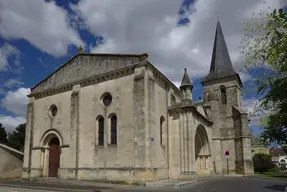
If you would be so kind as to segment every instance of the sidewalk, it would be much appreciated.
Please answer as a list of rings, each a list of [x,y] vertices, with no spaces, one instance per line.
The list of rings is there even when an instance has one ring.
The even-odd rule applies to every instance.
[[[132,189],[138,187],[134,185],[120,184],[116,184],[100,182],[91,181],[77,180],[73,180],[54,178],[32,178],[34,179],[26,180],[22,180],[22,182],[33,182],[47,184],[60,184],[74,186],[79,186],[102,187],[107,188],[124,189]]]
[[[162,180],[160,181],[146,182],[146,186],[149,187],[172,187],[179,188],[185,185],[186,185],[196,182],[196,180],[192,180],[188,181],[184,180]]]
[[[211,179],[222,177],[222,175],[207,175],[205,176],[197,177],[193,179],[189,179],[171,180],[166,180],[150,182],[146,182],[146,186],[153,187],[170,187],[179,188],[183,186],[191,184],[202,180]]]
[[[219,178],[223,176],[227,176],[231,177],[234,176],[238,176],[240,177],[242,175],[212,175],[214,176],[207,175],[209,176],[196,177],[198,178],[191,179],[171,180],[163,180],[157,181],[145,182],[140,185],[132,185],[121,183],[117,184],[100,182],[91,181],[75,180],[67,180],[56,178],[36,178],[29,180],[22,180],[23,183],[28,182],[33,182],[47,184],[60,184],[74,186],[89,186],[109,188],[116,189],[124,189],[128,190],[135,189],[145,189],[150,188],[148,189],[165,188],[179,188],[202,180]]]

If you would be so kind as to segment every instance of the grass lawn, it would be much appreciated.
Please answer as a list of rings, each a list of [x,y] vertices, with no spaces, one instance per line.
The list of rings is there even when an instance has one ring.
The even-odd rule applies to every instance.
[[[287,180],[287,172],[265,172],[261,174],[259,173],[255,173],[256,176],[264,178],[271,178],[278,179]]]

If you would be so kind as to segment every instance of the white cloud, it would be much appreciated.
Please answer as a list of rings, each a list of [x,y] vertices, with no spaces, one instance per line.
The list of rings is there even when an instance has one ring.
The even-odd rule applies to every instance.
[[[18,87],[25,84],[23,83],[25,82],[22,82],[16,79],[9,79],[4,83],[4,87],[10,88],[14,87]]]
[[[23,117],[17,116],[19,117],[5,116],[0,115],[0,122],[5,128],[7,132],[11,132],[12,131],[19,125],[26,122],[26,119]]]
[[[24,0],[26,1],[18,0],[0,0],[0,35],[7,39],[25,39],[33,45],[43,51],[55,56],[64,56],[67,52],[68,46],[72,44],[77,46],[85,44],[80,38],[76,30],[72,28],[69,24],[69,20],[67,11],[59,7],[52,1],[48,3],[43,0],[38,1],[32,0]]]
[[[8,92],[5,97],[1,100],[1,104],[6,110],[14,113],[23,117],[27,116],[26,115],[26,110],[28,102],[28,98],[27,95],[30,94],[30,89],[26,88],[20,88],[15,91],[8,91]]]
[[[15,47],[7,43],[4,44],[4,45],[0,47],[0,72],[3,71],[7,71],[10,67],[11,69],[11,64],[16,65],[14,66],[19,67],[20,65],[20,51]],[[9,64],[8,60],[10,57],[14,57],[13,62]],[[0,21],[0,25],[1,27],[1,23]],[[1,22],[1,17],[0,20]],[[1,8],[0,10],[1,12]]]
[[[173,81],[181,81],[183,68],[187,67],[193,79],[206,75],[209,69],[212,51],[217,16],[219,16],[225,37],[233,63],[237,63],[240,59],[238,47],[243,36],[243,34],[241,22],[251,16],[253,12],[269,6],[276,7],[279,5],[279,1],[271,0],[264,4],[259,0],[198,0],[194,4],[187,14],[186,14],[191,22],[185,26],[178,26],[177,24],[179,17],[178,12],[183,1],[167,0],[163,2],[160,0],[124,0],[119,1],[103,0],[81,0],[75,8],[80,15],[81,15],[90,31],[96,36],[104,36],[104,43],[94,48],[93,52],[141,53],[146,52],[150,54],[150,61],[154,64],[166,75]],[[243,79],[247,79],[251,77],[243,77]]]

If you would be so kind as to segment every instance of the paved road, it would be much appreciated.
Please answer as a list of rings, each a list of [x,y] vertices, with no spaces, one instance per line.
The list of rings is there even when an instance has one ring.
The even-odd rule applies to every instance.
[[[73,185],[53,184],[55,183],[50,184],[31,182],[25,182],[17,180],[13,180],[15,181],[4,181],[0,182],[0,192],[50,192],[61,192],[65,191],[78,192],[101,192],[99,191],[110,189],[109,187],[91,186],[77,186]]]
[[[287,181],[277,180],[263,179],[247,177],[224,177],[222,178],[218,178],[207,180],[202,181],[186,186],[185,186],[179,191],[184,192],[190,191],[195,192],[284,192]]]
[[[0,183],[0,192],[61,192],[65,191],[76,192],[95,192],[99,191],[104,192],[112,191],[117,192],[124,192],[157,191],[162,192],[167,191],[190,192],[284,192],[287,181],[263,179],[246,177],[224,177],[222,178],[217,178],[205,180],[193,183],[189,185],[184,186],[180,188],[154,188],[114,189],[108,187],[84,186],[71,186],[58,184],[26,183],[21,182],[17,181]]]

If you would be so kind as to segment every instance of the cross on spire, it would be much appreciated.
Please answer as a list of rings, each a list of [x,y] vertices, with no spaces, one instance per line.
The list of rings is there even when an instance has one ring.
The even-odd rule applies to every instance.
[[[78,53],[83,53],[83,47],[80,45],[78,49]]]

